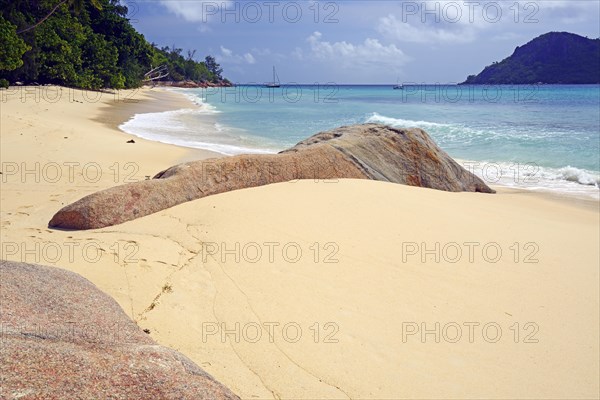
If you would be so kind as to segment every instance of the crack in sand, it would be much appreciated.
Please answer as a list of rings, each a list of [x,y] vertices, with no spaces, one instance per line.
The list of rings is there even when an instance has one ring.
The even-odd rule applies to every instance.
[[[127,273],[127,266],[125,262],[123,265],[122,265],[127,284],[127,291],[128,297],[130,301],[131,315],[133,319],[134,317],[134,311],[133,302],[134,304],[133,298],[131,294],[131,287],[129,277]],[[136,319],[133,320],[137,323]]]
[[[274,399],[281,400],[281,395],[277,393],[274,389],[271,389],[258,372],[253,369],[250,365],[246,363],[242,357],[238,352],[230,341],[228,341],[229,346],[240,362],[252,373],[257,377],[262,384],[265,389],[269,391],[272,395]],[[224,322],[217,317],[216,306],[216,301],[217,297],[220,292],[219,288],[217,284],[211,271],[207,270],[210,275],[215,288],[215,294],[213,298],[212,310],[214,318],[219,324]],[[216,259],[211,255],[210,257],[216,261]]]
[[[176,264],[170,264],[160,260],[154,260],[150,262],[154,262],[175,267],[176,269],[167,275],[159,293],[154,298],[148,307],[145,308],[142,312],[138,313],[136,318],[133,304],[134,302],[131,293],[130,281],[126,269],[128,262],[120,260],[117,253],[113,252],[118,265],[124,267],[125,275],[128,286],[128,296],[130,301],[131,315],[136,323],[144,319],[146,314],[154,309],[158,306],[160,297],[166,292],[172,291],[172,288],[170,283],[173,276],[187,266],[191,265],[192,261],[197,255],[195,249],[191,249],[182,242],[169,236],[161,236],[156,234],[136,232],[135,234],[144,237],[151,237],[162,240],[167,240],[179,246],[181,250],[179,254],[180,257],[184,256],[186,251],[190,255],[184,263],[179,262]],[[98,231],[97,233],[128,235],[131,235],[131,232],[126,232],[118,230],[112,230],[108,231]],[[171,288],[171,291],[165,291],[166,286],[167,287]],[[188,224],[185,224],[186,228],[190,228]],[[100,242],[100,239],[92,239],[95,240]],[[129,242],[138,243],[134,241],[127,241]]]
[[[248,296],[231,275],[226,272],[223,266],[214,256],[209,254],[210,258],[218,265],[221,271],[234,286],[243,297],[249,309],[259,323],[264,332],[270,333],[264,328],[264,323],[253,306]],[[352,397],[339,387],[320,377],[297,362],[278,345],[273,341],[272,343],[275,347],[288,361],[307,374],[322,383],[336,389],[349,399]],[[252,369],[242,358],[235,348],[233,343],[229,342],[232,349],[238,358],[250,371],[256,375],[263,384],[265,388],[271,392],[276,399],[280,399],[281,395],[267,385],[259,373]],[[217,322],[222,322],[217,318],[215,309],[216,297],[216,293],[213,302],[213,313]],[[211,271],[209,271],[213,280],[215,287],[219,291],[218,287]],[[192,236],[202,244],[205,243],[199,238],[193,235]]]

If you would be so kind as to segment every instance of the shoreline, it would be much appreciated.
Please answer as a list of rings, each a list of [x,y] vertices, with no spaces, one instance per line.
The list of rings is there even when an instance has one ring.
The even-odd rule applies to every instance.
[[[114,128],[131,113],[180,106],[186,102],[173,94],[143,90],[134,95],[141,101],[132,105],[108,99],[80,104],[65,97],[54,102],[7,100],[0,111],[2,174],[0,221],[3,259],[54,266],[80,274],[113,298],[141,329],[147,329],[154,341],[181,352],[243,398],[481,398],[550,397],[589,398],[598,393],[599,353],[599,323],[589,315],[598,315],[599,209],[521,190],[501,189],[497,195],[447,192],[365,180],[341,180],[332,184],[310,181],[289,182],[229,192],[184,203],[151,215],[108,228],[85,231],[48,230],[47,223],[57,210],[88,194],[135,179],[142,180],[183,160],[207,152],[135,138],[135,144],[126,144],[133,136]],[[463,328],[462,340],[421,341],[419,334],[401,338],[407,323],[428,328],[456,323]],[[405,252],[407,244],[441,249],[461,247],[462,257],[441,250],[433,255]],[[481,333],[481,327],[491,323],[501,327],[505,336],[491,344]],[[465,323],[478,322],[476,341],[470,343]],[[538,327],[534,342],[522,342],[531,332],[524,325],[533,323]],[[473,261],[463,243],[479,243]],[[297,258],[281,251],[286,246],[302,250]],[[501,249],[501,256],[481,252],[485,246]],[[288,340],[295,331],[288,326],[303,329],[297,341]],[[513,341],[514,324],[519,324],[519,343]],[[273,261],[266,243],[276,243]],[[264,323],[272,324],[274,336],[268,336]],[[263,336],[254,342],[256,325]],[[262,252],[259,258],[252,251],[257,245]],[[73,91],[76,100],[84,93]]]
[[[138,101],[128,102],[124,102],[116,107],[116,104],[108,104],[100,110],[99,114],[94,120],[102,123],[109,128],[119,132],[142,142],[157,143],[166,146],[173,146],[179,149],[185,149],[190,153],[183,157],[176,163],[181,163],[198,159],[204,159],[224,156],[222,154],[208,150],[184,146],[152,140],[128,133],[119,128],[119,127],[139,114],[149,114],[180,110],[185,109],[193,109],[199,107],[190,99],[180,93],[160,87],[152,88],[148,87],[144,87],[138,90],[143,91],[144,99]]]
[[[133,136],[156,142],[215,153],[222,157],[244,154],[274,154],[280,151],[250,143],[238,143],[237,140],[243,140],[237,135],[245,136],[246,131],[242,129],[229,127],[230,132],[223,132],[221,125],[217,122],[216,115],[220,113],[209,103],[186,91],[191,88],[162,87],[163,91],[185,99],[185,104],[178,108],[155,112],[139,113],[120,125],[119,129]],[[177,128],[172,132],[168,129],[172,124],[177,126],[184,121],[191,123],[190,118],[193,118],[193,127],[181,133]],[[166,128],[158,132],[154,130],[157,126]],[[193,108],[188,106],[188,102],[193,104]],[[262,139],[258,136],[249,135],[255,138]]]
[[[530,190],[522,188],[517,188],[509,186],[495,185],[488,185],[492,188],[497,191],[497,194],[508,195],[519,195],[536,198],[544,202],[555,203],[579,209],[600,212],[600,200],[592,198],[557,192],[553,192],[536,190]]]

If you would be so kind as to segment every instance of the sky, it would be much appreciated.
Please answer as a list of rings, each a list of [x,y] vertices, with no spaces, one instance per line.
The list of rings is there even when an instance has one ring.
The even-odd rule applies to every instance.
[[[544,33],[552,31],[567,31],[591,38],[600,38],[600,0],[490,1],[486,0],[470,1],[388,1],[366,0],[322,1],[279,1],[121,0],[129,9],[129,17],[134,27],[150,41],[165,46],[196,50],[196,59],[202,59],[209,54],[214,56],[224,69],[223,75],[236,83],[264,83],[272,80],[272,66],[276,67],[281,83],[383,84],[401,82],[453,84],[464,81],[468,75],[479,73],[485,66],[510,56],[515,48]]]

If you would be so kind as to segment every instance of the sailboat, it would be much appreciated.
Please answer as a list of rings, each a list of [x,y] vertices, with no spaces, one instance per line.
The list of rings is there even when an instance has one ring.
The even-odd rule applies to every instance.
[[[266,83],[266,87],[269,88],[279,88],[281,85],[274,66],[273,67],[273,81],[268,83]]]
[[[399,83],[399,79],[398,78],[397,83],[393,88],[395,90],[404,90],[404,86],[403,85]]]

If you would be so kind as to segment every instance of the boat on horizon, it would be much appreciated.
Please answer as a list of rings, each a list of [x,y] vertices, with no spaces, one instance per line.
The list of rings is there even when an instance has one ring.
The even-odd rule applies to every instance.
[[[280,83],[275,67],[273,65],[273,81],[271,82],[266,83],[265,86],[268,88],[278,88],[281,86]]]
[[[396,90],[404,90],[404,85],[399,83],[399,79],[398,78],[397,84],[393,86],[393,89]]]

